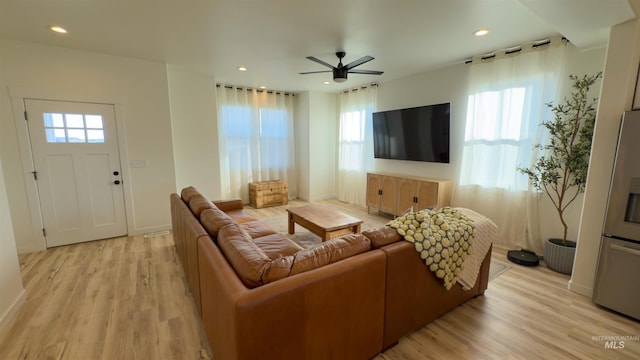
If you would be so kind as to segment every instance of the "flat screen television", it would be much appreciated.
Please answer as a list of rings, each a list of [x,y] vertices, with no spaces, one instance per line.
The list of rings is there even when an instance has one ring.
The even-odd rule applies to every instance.
[[[449,163],[450,121],[450,103],[439,104],[378,112],[373,113],[374,157],[380,159],[389,159],[432,162]]]

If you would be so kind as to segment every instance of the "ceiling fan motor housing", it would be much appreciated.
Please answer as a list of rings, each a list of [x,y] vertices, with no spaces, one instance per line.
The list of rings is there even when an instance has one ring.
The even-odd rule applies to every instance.
[[[341,67],[339,68],[334,68],[333,71],[333,78],[335,82],[343,82],[347,80],[347,78],[348,70]]]

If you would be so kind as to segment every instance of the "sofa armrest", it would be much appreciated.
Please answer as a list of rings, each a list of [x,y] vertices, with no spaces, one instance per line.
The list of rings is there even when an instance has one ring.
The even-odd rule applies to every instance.
[[[221,210],[225,212],[227,212],[235,210],[239,210],[243,209],[243,204],[241,199],[231,199],[227,200],[217,200],[212,202]]]

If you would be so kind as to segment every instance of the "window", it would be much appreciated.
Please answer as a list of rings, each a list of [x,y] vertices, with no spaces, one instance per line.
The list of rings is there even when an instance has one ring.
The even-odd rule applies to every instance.
[[[288,142],[289,134],[287,111],[275,109],[258,109],[258,125],[254,127],[251,108],[240,106],[222,106],[223,115],[222,128],[224,136],[229,140],[226,144],[228,152],[235,160],[229,162],[230,169],[243,169],[250,165],[250,160],[253,154],[258,157],[263,165],[272,168],[287,168],[289,155],[285,146]]]
[[[551,39],[549,45],[537,46],[530,44],[523,46],[519,52],[498,51],[493,58],[474,57],[469,69],[465,133],[461,158],[460,176],[455,191],[455,202],[458,206],[473,209],[493,220],[499,228],[494,243],[513,248],[525,248],[537,251],[542,249],[538,219],[538,193],[529,187],[528,178],[517,171],[518,167],[531,167],[538,152],[532,148],[534,144],[545,143],[545,130],[538,124],[553,117],[546,104],[555,101],[560,88],[567,46],[559,36]]]
[[[103,120],[101,115],[80,114],[55,113],[44,113],[44,122],[46,138],[48,143],[105,143],[104,133]]]
[[[260,154],[275,154],[267,159],[262,159],[263,163],[269,167],[285,169],[289,167],[288,140],[290,136],[289,131],[287,111],[279,109],[268,109],[262,108],[260,111]]]
[[[338,153],[337,196],[339,200],[359,206],[366,206],[366,173],[373,168],[372,115],[376,107],[377,95],[377,85],[367,86],[338,94],[339,126]]]
[[[222,195],[226,197],[238,197],[248,202],[249,198],[248,183],[257,181],[276,180],[289,181],[289,194],[296,194],[295,181],[295,158],[293,132],[293,94],[223,86],[217,86],[218,128]]]
[[[340,163],[340,169],[348,171],[367,171],[364,167],[366,163],[363,159],[363,153],[365,149],[364,139],[366,114],[365,110],[344,112],[340,117],[340,133],[339,137]]]
[[[519,167],[528,167],[531,162],[533,146],[536,141],[535,136],[542,110],[538,104],[542,104],[540,94],[542,90],[539,82],[529,77],[525,83],[510,86],[512,87],[488,89],[468,96],[467,114],[460,185],[476,185],[487,188],[497,188],[512,191],[527,191],[529,178],[515,170]]]

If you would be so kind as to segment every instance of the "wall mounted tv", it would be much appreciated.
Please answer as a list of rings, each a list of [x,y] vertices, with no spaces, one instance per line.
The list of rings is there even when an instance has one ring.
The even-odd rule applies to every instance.
[[[450,121],[450,103],[439,104],[379,112],[373,112],[374,157],[380,159],[390,159],[445,163],[449,163]]]

